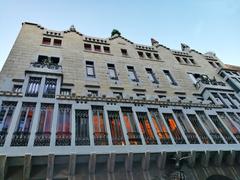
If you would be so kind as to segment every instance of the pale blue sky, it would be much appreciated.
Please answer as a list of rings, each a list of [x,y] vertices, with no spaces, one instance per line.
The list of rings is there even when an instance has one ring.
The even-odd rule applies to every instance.
[[[87,35],[105,38],[109,37],[113,28],[118,29],[124,37],[136,43],[150,45],[150,38],[154,38],[162,44],[167,46],[172,49],[180,49],[180,43],[182,42],[187,44],[192,48],[201,52],[214,51],[217,55],[224,63],[231,64],[240,65],[239,57],[240,49],[240,0],[171,0],[167,1],[159,0],[120,0],[116,1],[104,0],[88,0],[84,1],[70,0],[6,0],[0,2],[0,25],[1,29],[0,38],[0,69],[7,57],[21,27],[22,22],[27,21],[37,23],[47,28],[55,30],[67,30],[73,23],[79,32]]]

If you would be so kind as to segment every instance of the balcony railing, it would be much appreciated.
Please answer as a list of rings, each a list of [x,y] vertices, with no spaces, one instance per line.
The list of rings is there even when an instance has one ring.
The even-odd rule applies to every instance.
[[[3,146],[4,145],[7,134],[7,131],[3,130],[5,131],[1,131],[0,134],[0,146]]]
[[[204,144],[212,144],[211,140],[205,135],[199,135],[200,138]]]
[[[218,133],[210,133],[210,134],[217,145],[218,144],[224,144],[224,143],[221,137]]]
[[[14,132],[13,137],[11,144],[11,146],[27,146],[28,144],[28,142],[30,134],[29,132]]]
[[[40,68],[46,68],[54,70],[57,70],[62,69],[62,66],[57,64],[51,63],[45,63],[34,62],[30,63],[31,67]]]
[[[138,144],[138,145],[142,144],[140,133],[136,132],[129,132],[127,133],[130,144]]]
[[[108,136],[107,132],[95,132],[93,133],[94,137],[94,141],[95,145],[108,145],[108,141],[107,134]]]
[[[218,86],[223,87],[227,85],[223,82],[219,81],[218,82],[215,78],[211,79],[206,75],[201,75],[199,78],[199,79],[195,85],[197,89],[199,89],[206,86],[210,86],[212,87],[216,86],[220,87]]]
[[[112,141],[113,145],[125,145],[125,141],[123,137],[115,137],[117,138],[112,137]]]
[[[168,132],[159,132],[157,133],[159,137],[162,144],[172,144],[172,142],[170,138],[170,136]]]
[[[234,135],[238,141],[239,143],[240,141],[240,133],[234,133]]]
[[[195,134],[193,133],[185,133],[186,136],[190,144],[199,144],[199,142]]]
[[[76,145],[90,145],[90,141],[89,137],[76,137],[75,142]]]
[[[34,143],[34,146],[49,146],[50,144],[50,142],[51,132],[37,132],[36,135]]]
[[[71,144],[71,132],[57,132],[56,135],[56,146],[70,146]]]

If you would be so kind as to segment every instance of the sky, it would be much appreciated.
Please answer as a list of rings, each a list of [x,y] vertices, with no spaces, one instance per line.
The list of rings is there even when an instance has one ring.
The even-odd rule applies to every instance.
[[[57,30],[61,31],[66,30],[73,24],[77,30],[83,34],[96,37],[105,38],[110,37],[112,29],[118,29],[124,37],[138,44],[151,45],[150,39],[153,38],[157,40],[162,44],[172,49],[180,50],[180,43],[188,44],[191,48],[204,53],[208,51],[213,51],[226,64],[240,65],[240,59],[239,55],[240,49],[240,0],[169,0],[167,1],[161,0],[84,0],[7,0],[0,2],[0,69],[1,69],[9,53],[20,30],[22,22],[30,22],[37,23],[48,29]]]

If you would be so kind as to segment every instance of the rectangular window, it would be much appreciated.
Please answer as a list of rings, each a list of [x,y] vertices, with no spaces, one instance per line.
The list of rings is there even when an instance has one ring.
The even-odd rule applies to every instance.
[[[122,92],[113,92],[114,97],[123,98],[123,96]]]
[[[94,50],[98,52],[101,52],[101,46],[99,45],[94,45]]]
[[[75,144],[78,145],[90,145],[89,132],[89,123],[88,110],[76,110],[75,112],[76,128],[76,137]]]
[[[105,53],[110,53],[110,47],[106,46],[103,46],[103,49]]]
[[[184,62],[184,63],[188,64],[188,59],[186,58],[182,58]]]
[[[153,53],[155,54],[153,54],[155,59],[159,60],[160,59],[159,54]]]
[[[146,144],[157,144],[157,142],[153,132],[146,112],[136,112],[138,119],[141,129],[143,135],[145,140]]]
[[[198,74],[188,73],[188,74],[194,85],[195,85],[199,82],[200,78],[200,74]]]
[[[56,46],[61,46],[62,42],[62,40],[58,39],[54,39],[53,45]]]
[[[133,113],[131,108],[126,107],[122,107],[122,112],[125,125],[126,129],[127,129],[127,133],[130,144],[137,145],[141,145],[142,143],[141,139],[140,134],[137,129],[134,118]]]
[[[157,132],[157,134],[162,144],[172,144],[171,138],[167,130],[167,128],[159,114],[157,109],[149,109],[149,110],[151,117],[152,121]]]
[[[103,106],[92,106],[92,110],[93,114],[92,118],[93,123],[94,137],[94,141],[95,145],[108,145],[108,139],[105,124],[105,118],[104,113]]]
[[[44,88],[43,97],[48,98],[53,98],[55,97],[55,93],[56,89],[57,79],[54,79],[46,78]]]
[[[127,49],[121,49],[122,56],[128,56],[128,54]]]
[[[138,54],[140,58],[144,58],[144,53],[141,51],[137,51]]]
[[[62,95],[66,96],[70,96],[71,94],[71,89],[69,89],[61,88],[60,93]]]
[[[61,104],[59,105],[58,116],[57,126],[56,139],[56,145],[59,146],[69,146],[71,143],[71,127],[70,129],[71,123],[71,105],[67,105]]]
[[[50,144],[51,129],[52,123],[53,113],[54,105],[52,104],[41,104],[40,115],[39,120],[38,129],[36,133],[34,144],[36,146],[49,146]]]
[[[212,67],[217,68],[217,67],[214,62],[209,61],[209,63]]]
[[[84,49],[87,50],[91,50],[92,49],[91,44],[88,44],[84,43]]]
[[[41,82],[41,78],[39,77],[30,77],[26,92],[25,96],[37,97],[38,95]]]
[[[15,131],[13,135],[13,140],[12,138],[11,146],[27,146],[30,134],[31,127],[36,105],[35,103],[23,103],[20,111],[20,115],[18,121],[18,123]]]
[[[94,96],[98,96],[98,91],[96,90],[88,90],[88,95]]]
[[[14,84],[13,89],[12,91],[16,93],[21,93],[22,91],[22,85],[15,85]]]
[[[222,66],[220,63],[216,62],[216,64],[220,69]]]
[[[136,96],[141,98],[145,98],[145,94],[143,93],[136,93]]]
[[[163,70],[163,71],[165,75],[168,80],[172,85],[177,86],[177,83],[174,79],[170,72],[171,71],[165,70]]]
[[[159,83],[156,78],[154,73],[151,68],[146,68],[147,74],[148,74],[148,78],[152,83],[159,84]]]
[[[108,70],[108,72],[110,79],[117,80],[118,80],[118,77],[116,72],[115,65],[113,64],[107,64]]]
[[[146,57],[150,59],[152,59],[152,57],[151,53],[146,52]]]
[[[108,111],[108,116],[109,122],[111,133],[112,141],[113,145],[124,145],[126,144],[125,141],[123,134],[122,127],[120,120],[119,112],[117,111]]]
[[[92,77],[95,78],[95,71],[94,66],[94,62],[90,61],[86,61],[86,72],[88,77]]]
[[[42,42],[42,44],[46,45],[50,45],[51,43],[51,38],[43,37]]]
[[[192,64],[196,64],[197,63],[193,60],[195,59],[189,59]]]
[[[231,108],[236,109],[237,109],[237,107],[226,93],[220,93],[220,94],[227,105],[229,105]]]
[[[178,62],[181,63],[182,63],[181,57],[175,56],[177,57],[175,57]]]
[[[127,66],[128,71],[128,75],[132,81],[136,82],[140,82],[139,81],[137,77],[136,73],[133,66]]]

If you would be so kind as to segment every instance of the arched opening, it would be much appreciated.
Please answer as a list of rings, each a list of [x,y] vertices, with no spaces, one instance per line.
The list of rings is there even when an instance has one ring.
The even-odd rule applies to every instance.
[[[232,180],[232,179],[223,175],[213,175],[209,176],[206,180]]]

